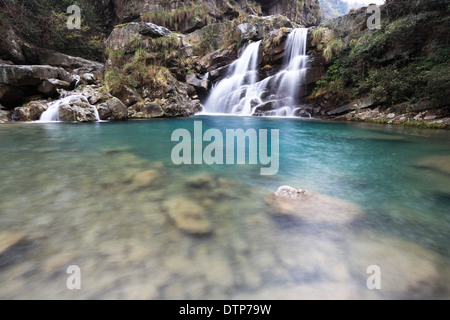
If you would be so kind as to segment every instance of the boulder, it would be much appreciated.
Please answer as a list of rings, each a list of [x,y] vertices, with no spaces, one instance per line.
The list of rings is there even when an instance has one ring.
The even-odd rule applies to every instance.
[[[224,178],[207,173],[202,173],[188,178],[186,182],[186,186],[189,190],[198,195],[200,199],[204,200],[206,198],[216,201],[222,201],[225,199],[234,197],[236,195],[234,191],[238,185],[237,181],[232,181]]]
[[[39,120],[43,112],[47,110],[48,106],[48,105],[46,101],[33,101],[24,106],[15,108],[13,114],[15,120],[18,121],[35,121]]]
[[[215,44],[217,49],[221,47],[225,44],[227,36],[229,36],[229,31],[232,23],[228,21],[223,23],[214,23],[206,26],[201,29],[185,35],[183,35],[182,40],[185,47],[193,47],[193,53],[195,52],[195,48],[198,48],[210,35],[214,35]]]
[[[221,80],[227,76],[228,72],[229,66],[225,66],[210,71],[209,74],[208,80],[214,82],[220,81]]]
[[[96,76],[94,74],[90,73],[86,73],[81,76],[81,80],[85,83],[89,85],[94,84],[96,81]]]
[[[164,112],[164,117],[188,117],[193,115],[203,110],[203,106],[201,104],[199,100],[194,100],[190,99],[187,95],[173,95],[166,98],[157,100],[157,102],[161,107]]]
[[[47,79],[37,86],[37,91],[46,95],[51,96],[55,95],[56,94],[58,89],[61,89],[68,90],[71,88],[71,84],[68,82],[62,80],[54,79]]]
[[[192,92],[192,86],[185,83],[186,77],[186,67],[183,62],[182,43],[179,37],[173,36],[155,39],[147,35],[149,31],[147,27],[156,28],[157,26],[144,24],[140,23],[129,23],[115,28],[106,42],[107,46],[111,53],[108,62],[108,69],[116,67],[123,76],[128,77],[127,71],[122,67],[129,62],[132,66],[134,62],[134,53],[137,49],[135,43],[140,41],[150,58],[154,57],[158,62],[149,59],[146,63],[149,69],[149,75],[135,80],[136,84],[134,90],[124,85],[113,88],[111,93],[118,98],[129,108],[128,112],[130,118],[177,117],[184,117],[189,116],[202,109],[199,101],[190,99],[195,96]],[[158,48],[161,43],[170,47],[169,53],[162,53]],[[114,58],[114,51],[121,51],[123,61],[117,62]],[[165,64],[161,68],[158,63]],[[140,29],[145,35],[139,33]],[[143,32],[143,27],[147,31]],[[141,103],[143,99],[146,103]],[[153,104],[144,104],[149,102]]]
[[[378,291],[384,299],[432,299],[442,294],[442,284],[448,283],[449,279],[449,273],[443,269],[445,264],[439,256],[419,245],[383,234],[365,233],[354,235],[351,244],[347,259],[351,262],[350,266],[352,274],[356,276],[364,283],[367,279],[369,275],[366,271],[369,266],[375,265],[380,268],[381,276],[381,290]]]
[[[212,225],[206,212],[205,208],[193,201],[187,198],[179,196],[168,200],[164,203],[164,207],[168,215],[175,224],[177,228],[189,234],[196,235],[207,235],[212,233]]]
[[[271,194],[266,197],[266,202],[271,208],[275,215],[296,217],[307,223],[314,223],[338,225],[342,225],[349,224],[363,217],[365,211],[355,205],[328,196],[310,192],[295,187],[287,186],[281,186],[275,193]]]
[[[90,104],[95,105],[100,103],[105,102],[109,99],[112,98],[112,95],[108,93],[102,92],[99,87],[100,86],[94,85],[82,85],[84,86],[79,86],[76,90],[70,91],[62,90],[58,90],[58,91],[62,97],[75,96],[81,96],[79,95],[86,97],[86,98]]]
[[[125,24],[116,26],[113,30],[108,38],[105,42],[107,48],[111,50],[122,50],[122,52],[131,41],[133,37],[136,38],[142,39],[143,35],[140,32],[140,28],[141,24],[136,22],[135,22]]]
[[[10,112],[3,109],[3,108],[0,104],[0,123],[2,123],[6,122],[10,120]]]
[[[107,108],[110,110],[111,116],[113,119],[118,120],[124,120],[128,118],[128,110],[126,106],[117,98],[114,97],[106,101]]]
[[[237,59],[237,55],[235,51],[231,51],[226,48],[224,49],[220,49],[216,51],[206,55],[200,59],[197,63],[197,71],[202,74],[215,70],[221,67],[227,66],[233,62]]]
[[[131,178],[130,183],[130,190],[132,191],[136,191],[142,189],[148,188],[158,183],[161,177],[159,173],[155,170],[147,170],[138,173]]]
[[[75,82],[75,78],[62,68],[53,67],[46,65],[5,65],[1,67],[0,80],[0,84],[24,86],[37,86],[45,80],[52,79],[56,79],[64,81],[72,84]]]
[[[445,176],[450,176],[450,156],[446,155],[442,155],[440,156],[434,156],[426,157],[417,162],[416,165],[418,167],[428,169]]]
[[[139,22],[139,34],[146,36],[153,37],[153,38],[164,37],[170,36],[172,34],[171,31],[164,27],[159,26],[152,23]]]
[[[112,119],[112,115],[111,111],[106,104],[107,103],[101,103],[103,104],[96,105],[97,111],[98,109],[99,116],[101,120],[108,120]]]
[[[21,104],[22,104],[25,95],[25,91],[23,88],[15,86],[5,85],[0,84],[0,103],[2,103],[5,107],[9,109]]]
[[[259,67],[263,68],[266,66],[271,66],[278,65],[282,64],[283,59],[285,55],[285,43],[288,35],[292,32],[293,28],[283,28],[281,29],[275,30],[267,33],[262,40],[260,48],[260,53],[258,59]]]
[[[336,115],[348,112],[354,110],[363,109],[371,107],[375,105],[375,101],[373,98],[369,97],[367,98],[362,98],[340,107],[327,112],[327,115],[332,116],[332,115]]]
[[[350,38],[358,38],[361,32],[367,29],[367,21],[366,8],[362,8],[355,11],[337,18],[326,21],[326,25],[328,29],[334,30],[337,37],[345,39],[346,42]]]
[[[75,78],[62,68],[48,66],[34,65],[2,65],[0,75],[0,103],[9,108],[13,108],[19,106],[27,101],[27,97],[34,96],[41,92],[41,98],[46,97],[51,97],[56,96],[58,89],[68,89],[72,87],[76,81]]]
[[[119,90],[115,90],[111,93],[125,104],[128,107],[135,104],[136,103],[142,99],[141,95],[135,90],[130,88],[126,86],[122,86]]]
[[[256,0],[261,6],[263,15],[267,16],[272,15],[282,15],[286,17],[292,21],[303,26],[308,27],[316,25],[320,23],[322,16],[320,7],[319,0],[304,0],[300,1],[284,0],[272,1],[274,0]]]
[[[165,114],[163,110],[159,104],[150,102],[143,102],[136,104],[128,108],[128,114],[129,118],[140,119],[159,118],[164,116]]]
[[[252,41],[257,41],[262,39],[271,32],[277,30],[284,28],[294,28],[295,26],[289,19],[284,16],[280,15],[275,15],[271,16],[261,17],[250,15],[244,21],[244,22],[237,26],[239,33],[239,41],[243,42]]]
[[[58,115],[59,121],[70,122],[93,122],[98,121],[97,116],[97,111],[95,106],[91,105],[86,97],[80,94],[77,95],[69,96],[61,100],[53,102],[58,104],[59,108]]]
[[[23,64],[27,62],[22,52],[22,40],[17,36],[15,32],[11,27],[0,22],[1,28],[2,30],[2,34],[0,38],[0,58],[18,64]]]
[[[196,89],[198,93],[204,93],[208,90],[209,86],[209,81],[198,78],[197,75],[193,74],[188,74],[186,77],[186,82],[187,84],[192,86]]]
[[[1,231],[3,232],[0,232],[0,256],[4,254],[10,249],[17,244],[25,239],[25,234],[21,232],[20,232]]]
[[[85,59],[68,55],[58,52],[50,50],[42,49],[38,49],[37,52],[40,64],[45,65],[55,66],[67,69],[71,69],[80,72],[92,72],[102,74],[104,70],[104,64],[98,62]]]
[[[98,120],[95,115],[94,106],[82,104],[67,104],[61,106],[59,113],[60,121],[69,122],[94,122]]]

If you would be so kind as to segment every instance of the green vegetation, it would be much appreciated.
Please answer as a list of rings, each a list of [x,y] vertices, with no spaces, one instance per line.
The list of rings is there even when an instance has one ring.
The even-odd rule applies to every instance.
[[[327,45],[323,53],[324,56],[326,61],[329,62],[331,61],[334,55],[338,53],[343,49],[344,45],[341,39],[335,39],[330,42]]]
[[[450,91],[450,50],[448,34],[450,27],[450,21],[449,10],[429,11],[423,10],[413,14],[406,15],[402,8],[396,6],[388,8],[389,15],[382,21],[382,29],[377,31],[367,31],[363,36],[355,37],[347,46],[338,39],[332,40],[326,47],[323,53],[326,60],[332,62],[323,79],[318,82],[312,97],[315,98],[328,91],[339,97],[338,103],[346,103],[354,99],[368,95],[374,98],[376,102],[389,106],[404,102],[414,103],[423,100],[434,100],[442,104],[449,103]],[[428,2],[419,1],[409,5],[410,13],[419,8],[418,3],[422,4],[424,8],[435,8],[438,3],[444,4],[439,0],[433,0]],[[321,36],[318,30],[312,37],[316,44]]]
[[[389,123],[389,119],[383,118],[379,119],[377,119],[371,120],[372,123],[379,124],[387,124]]]
[[[322,39],[324,31],[324,28],[318,27],[320,28],[316,28],[312,33],[312,45],[315,46],[319,45]]]
[[[111,68],[105,76],[106,89],[116,95],[127,87],[140,92],[144,90],[148,92],[146,96],[152,99],[158,98],[164,95],[168,82],[173,77],[169,68],[171,67],[184,69],[184,65],[186,58],[180,52],[180,42],[177,36],[173,35],[169,37],[153,38],[141,37],[136,35],[132,37],[124,50],[112,50],[108,51]]]
[[[110,31],[100,17],[99,8],[90,1],[86,0],[0,0],[0,26],[3,24],[10,25],[21,38],[30,43],[41,47],[54,49],[69,54],[97,60],[103,59],[104,47],[103,41]],[[77,5],[83,8],[82,13],[82,17],[81,30],[69,30],[66,25],[68,17],[66,13],[67,8],[72,5]]]
[[[445,129],[448,127],[443,123],[427,123],[423,121],[408,121],[402,124],[405,126],[410,127],[412,127],[424,129]]]
[[[141,21],[148,22],[163,26],[174,31],[185,31],[183,28],[191,29],[195,27],[200,27],[205,26],[211,23],[211,19],[209,15],[209,6],[205,3],[200,3],[181,7],[172,11],[163,11],[144,13],[141,16]]]
[[[202,30],[201,41],[194,49],[194,55],[199,56],[203,56],[214,51],[218,49],[218,40],[217,36],[214,32],[214,31],[208,28],[206,28]]]

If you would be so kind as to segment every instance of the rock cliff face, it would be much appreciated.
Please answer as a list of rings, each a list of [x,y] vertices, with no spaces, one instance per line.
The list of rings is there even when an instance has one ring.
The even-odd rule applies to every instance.
[[[81,85],[80,92],[89,99],[93,97],[90,91],[100,89],[111,97],[116,96],[128,109],[128,118],[141,118],[188,116],[202,109],[199,100],[207,95],[212,83],[224,75],[228,67],[237,57],[239,52],[248,42],[260,40],[281,29],[317,25],[321,18],[318,0],[287,1],[247,0],[187,0],[183,1],[141,0],[98,0],[94,6],[83,0],[78,4],[84,8],[86,29],[103,31],[91,34],[106,39],[106,34],[111,34],[105,42],[107,60],[106,65],[50,50],[48,44],[41,48],[37,42],[27,42],[24,31],[15,25],[14,19],[18,14],[15,7],[8,6],[4,7],[9,17],[4,26],[5,36],[0,39],[0,67],[5,75],[9,69],[18,71],[12,75],[19,75],[26,72],[28,79],[16,78],[0,79],[0,103],[8,109],[19,108],[30,101],[59,97],[61,93]],[[16,111],[15,119],[35,119],[44,108],[24,108]],[[112,114],[107,106],[100,105],[104,98],[91,105],[97,105],[102,119],[124,119]],[[58,27],[65,28],[64,19],[57,14],[65,4],[60,4],[50,18],[58,22]],[[51,74],[54,70],[67,71],[71,79]],[[36,16],[35,24],[39,25],[43,14]],[[47,9],[51,8],[51,2],[42,1]],[[25,7],[31,18],[32,7]],[[86,84],[99,87],[86,88]],[[51,36],[45,43],[52,43]],[[82,45],[89,47],[91,42]],[[207,72],[209,79],[204,79]]]
[[[259,0],[258,3],[260,3],[264,14],[269,15],[279,14],[284,15],[294,22],[304,26],[308,27],[319,24],[321,20],[321,12],[319,2],[318,0],[305,0],[301,1],[295,0],[281,0],[277,1],[269,0]]]
[[[381,8],[382,26],[381,30],[368,30],[367,25],[367,17],[366,8],[356,10],[349,14],[326,22],[318,28],[312,28],[310,39],[310,51],[314,56],[314,61],[327,70],[310,97],[310,102],[321,109],[325,117],[356,121],[373,121],[378,123],[403,124],[411,126],[444,128],[449,126],[450,104],[450,70],[448,40],[448,29],[450,25],[450,8],[446,0],[434,0],[414,2],[408,2],[397,0],[390,0]]]
[[[165,21],[178,31],[185,32],[200,28],[209,23],[222,22],[236,17],[241,13],[260,15],[270,15],[281,14],[286,16],[292,21],[305,26],[317,25],[321,19],[321,13],[318,0],[280,0],[276,1],[270,0],[258,0],[254,1],[246,0],[237,0],[233,1],[223,0],[210,0],[202,1],[198,0],[176,1],[142,0],[111,0],[109,7],[113,6],[118,22],[126,22],[137,21],[144,16],[150,22],[156,23]]]

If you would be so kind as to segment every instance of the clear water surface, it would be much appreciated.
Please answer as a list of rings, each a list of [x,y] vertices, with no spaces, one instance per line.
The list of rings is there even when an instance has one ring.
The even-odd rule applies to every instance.
[[[286,119],[200,116],[195,118],[84,124],[9,124],[0,126],[0,299],[337,299],[450,298],[449,266],[450,218],[450,135],[448,131],[433,131],[386,126]],[[174,129],[185,128],[193,132],[193,121],[202,121],[204,129],[280,129],[280,172],[274,176],[260,176],[260,166],[243,165],[225,166],[190,165],[177,166],[172,163],[170,156],[175,143],[170,140]],[[337,225],[310,223],[291,217],[275,217],[264,199],[282,185],[290,185],[343,200],[364,209],[364,218],[350,225]],[[185,206],[202,211],[211,227],[211,234],[201,235],[188,234],[175,224],[170,211],[185,210]],[[378,265],[381,269],[382,290],[369,290],[366,285],[369,265]],[[67,290],[68,265],[78,265],[81,270],[81,290]],[[143,171],[147,178],[139,178]]]

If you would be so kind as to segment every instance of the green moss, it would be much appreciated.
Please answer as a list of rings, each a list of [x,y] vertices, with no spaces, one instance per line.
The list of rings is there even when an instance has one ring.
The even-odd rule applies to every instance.
[[[168,68],[183,69],[186,59],[180,50],[181,46],[178,36],[174,34],[168,37],[151,38],[136,36],[132,37],[124,50],[109,50],[108,52],[111,69],[106,73],[105,77],[106,89],[113,94],[118,94],[123,91],[126,87],[131,88],[141,93],[146,92],[145,95],[153,98],[162,97],[165,93],[169,80],[174,78]]]
[[[442,123],[427,123],[423,121],[407,121],[409,122],[399,123],[395,124],[397,125],[401,125],[401,126],[417,128],[424,129],[447,129],[449,128],[446,124]],[[356,122],[367,122],[375,124],[379,124],[384,125],[389,124],[389,119],[381,118],[383,119],[368,119],[354,118],[349,121]]]
[[[371,123],[378,124],[388,124],[390,120],[385,118],[380,118],[382,119],[374,119],[370,121]]]
[[[339,53],[344,47],[344,44],[342,40],[340,39],[334,39],[328,43],[323,53],[324,57],[327,62],[330,62],[334,56],[334,55]]]
[[[317,46],[321,41],[323,36],[324,30],[324,28],[316,28],[312,33],[312,44],[313,46]]]
[[[444,11],[438,12],[420,12],[414,15],[409,15],[390,20],[385,17],[382,23],[382,29],[377,31],[366,31],[363,35],[350,40],[348,45],[339,43],[340,39],[335,39],[328,44],[324,52],[324,58],[331,63],[327,73],[317,84],[315,91],[316,95],[339,83],[343,83],[343,90],[349,94],[348,99],[352,100],[362,97],[371,96],[379,104],[389,106],[405,102],[415,103],[424,100],[432,100],[439,101],[443,104],[450,103],[450,48],[448,44],[448,28],[450,28],[450,15]],[[317,33],[316,40],[320,37]]]
[[[103,60],[104,48],[105,50],[104,42],[110,31],[101,17],[98,6],[87,0],[80,0],[76,1],[68,0],[29,0],[25,1],[7,0],[0,1],[1,23],[9,25],[15,30],[16,34],[24,40],[39,47],[54,49],[67,54],[73,55],[95,60]],[[67,8],[74,4],[82,8],[81,23],[81,29],[69,30],[67,26],[68,15],[66,13]]]
[[[423,121],[410,121],[403,123],[404,126],[417,128],[428,129],[445,129],[449,127],[446,124],[442,123],[427,123]]]
[[[209,53],[219,49],[218,41],[217,36],[212,29],[208,28],[204,28],[202,31],[201,37],[201,41],[194,49],[194,55],[199,56],[203,56]]]

